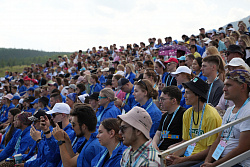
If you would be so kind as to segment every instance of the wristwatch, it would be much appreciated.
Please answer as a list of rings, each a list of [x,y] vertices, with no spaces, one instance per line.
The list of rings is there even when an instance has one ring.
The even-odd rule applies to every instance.
[[[58,146],[63,145],[61,144],[65,143],[65,141],[61,141],[61,140],[57,142]]]

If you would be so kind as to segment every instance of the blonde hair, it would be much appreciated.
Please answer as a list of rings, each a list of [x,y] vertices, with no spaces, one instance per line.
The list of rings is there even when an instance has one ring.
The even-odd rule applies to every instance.
[[[217,48],[214,46],[210,46],[207,48],[207,52],[211,55],[218,55],[221,53],[219,53]]]
[[[121,64],[120,63],[117,67],[117,69],[124,71],[124,66]]]
[[[126,64],[126,67],[129,67],[133,73],[135,73],[133,65],[130,63]]]
[[[250,40],[249,36],[248,36],[244,34],[240,36],[241,40],[245,43],[246,47],[250,47]]]
[[[106,97],[110,99],[110,101],[114,101],[118,98],[115,97],[115,95],[114,91],[110,88],[105,88],[101,90],[100,93],[101,93]]]
[[[240,36],[240,35],[239,31],[232,31],[230,34],[230,36],[236,35],[237,37],[237,39],[235,37],[235,40],[238,40],[238,39]]]
[[[235,46],[236,42],[236,41],[234,37],[232,36],[224,38],[227,39],[230,45],[233,45],[234,44]]]

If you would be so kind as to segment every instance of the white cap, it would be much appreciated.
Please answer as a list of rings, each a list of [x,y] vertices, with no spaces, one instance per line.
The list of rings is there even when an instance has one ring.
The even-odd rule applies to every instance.
[[[201,40],[205,42],[209,40],[210,39],[206,37],[203,39]]]
[[[192,71],[186,66],[179,66],[176,71],[171,73],[171,75],[175,77],[177,73],[178,74],[183,73],[191,74]]]
[[[64,103],[56,103],[53,108],[52,110],[46,112],[46,114],[61,113],[70,114],[70,106],[68,104]]]
[[[228,31],[235,31],[235,29],[233,28],[229,28]]]
[[[107,67],[103,69],[102,68],[101,72],[108,72],[109,70],[109,68]]]
[[[232,67],[242,66],[246,68],[246,70],[249,70],[249,67],[242,58],[235,57],[237,58],[233,58],[225,67],[226,68],[228,68],[228,66],[234,66]]]
[[[116,75],[118,74],[124,76],[125,76],[125,75],[124,71],[118,71],[114,74]]]
[[[104,59],[102,58],[101,57],[98,61],[100,62],[101,60],[103,63]]]
[[[211,41],[213,40],[209,39],[205,42],[203,43],[207,44]]]

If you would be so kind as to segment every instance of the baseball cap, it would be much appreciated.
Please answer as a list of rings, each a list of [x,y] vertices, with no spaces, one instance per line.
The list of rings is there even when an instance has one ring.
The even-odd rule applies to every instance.
[[[53,108],[52,110],[46,112],[46,114],[61,113],[70,114],[70,108],[68,104],[64,103],[56,103]]]
[[[56,82],[52,82],[47,84],[50,86],[53,86],[58,87],[58,84]]]
[[[232,67],[242,66],[246,68],[248,71],[249,67],[242,58],[234,57],[236,58],[231,59],[231,61],[224,67],[227,68],[229,67],[227,66],[234,66]]]
[[[229,28],[228,31],[235,31],[235,29],[233,28]]]
[[[243,55],[242,51],[240,46],[236,45],[229,45],[229,46],[226,52],[233,53],[239,53]]]
[[[38,84],[38,81],[35,79],[31,79],[31,80],[34,84]]]
[[[117,89],[122,89],[120,88],[129,82],[129,80],[125,78],[120,78],[118,81],[118,85]]]
[[[147,139],[150,139],[150,131],[152,124],[152,120],[150,116],[146,110],[140,107],[136,106],[135,106],[127,113],[123,115],[118,115],[117,117],[121,119],[123,121],[127,123],[133,127],[139,130],[144,134]]]
[[[74,84],[70,84],[68,87],[68,89],[71,88],[75,90],[76,89],[76,85]]]
[[[178,63],[178,60],[177,59],[172,57],[173,58],[170,58],[166,61],[163,63],[166,64],[172,62]]]
[[[98,101],[99,92],[94,92],[89,96],[86,98],[91,99]]]
[[[40,120],[41,115],[42,116],[46,116],[45,115],[50,119],[51,119],[51,115],[50,114],[46,114],[46,111],[41,109],[40,109],[36,111],[32,116],[28,117],[29,120],[33,122],[39,120]]]
[[[32,91],[36,90],[32,87],[31,87],[26,90],[28,91]]]
[[[38,98],[36,99],[32,102],[29,104],[33,104],[38,103],[39,98],[38,100]]]
[[[18,99],[16,100],[20,100],[20,96],[16,95],[15,94],[11,100]]]
[[[185,61],[186,57],[184,56],[182,56],[176,59],[180,60],[178,61]]]
[[[75,102],[76,98],[77,93],[76,95],[76,93],[71,93],[67,95],[68,98],[74,102]]]
[[[27,76],[26,76],[22,79],[25,81],[32,81],[30,80],[32,79]]]
[[[78,99],[83,103],[85,103],[85,99],[89,96],[88,94],[85,94],[78,96]]]
[[[200,28],[199,30],[206,30],[204,28]]]
[[[20,121],[25,125],[29,125],[33,122],[29,120],[28,117],[30,117],[32,114],[29,112],[21,112],[21,113],[17,115],[19,116],[17,116]]]
[[[205,42],[203,43],[207,44],[213,40],[209,39]]]
[[[107,67],[103,69],[102,68],[101,72],[108,72],[109,70],[109,68]]]
[[[113,71],[114,73],[115,69],[114,67],[110,67],[109,70],[109,72]]]
[[[230,72],[226,74],[226,79],[231,79],[240,83],[246,83],[248,86],[249,88],[250,84],[250,75],[249,71],[244,70],[240,69],[238,69],[236,70],[230,71]]]
[[[6,98],[10,100],[13,98],[13,95],[9,94],[6,95],[2,97],[5,98]]]
[[[179,66],[176,70],[176,71],[171,73],[171,75],[175,77],[177,73],[178,74],[183,73],[191,74],[192,71],[186,66]]]
[[[76,81],[77,84],[83,81],[84,79],[84,77],[83,76],[79,76],[77,82]]]

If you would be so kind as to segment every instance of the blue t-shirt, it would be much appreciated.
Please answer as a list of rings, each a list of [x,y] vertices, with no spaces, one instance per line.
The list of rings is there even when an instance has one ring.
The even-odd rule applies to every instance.
[[[79,155],[77,159],[77,167],[91,167],[91,162],[93,158],[105,148],[106,147],[101,146],[97,138],[96,139],[97,133],[98,132],[93,132],[95,133],[92,133],[89,139],[84,146]]]
[[[129,73],[131,74],[127,74],[126,72],[125,77],[125,78],[129,80],[132,84],[134,84],[134,80],[133,79],[137,76],[132,72]]]

